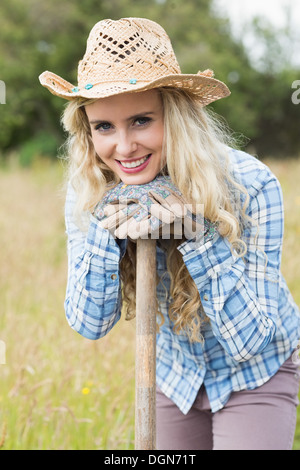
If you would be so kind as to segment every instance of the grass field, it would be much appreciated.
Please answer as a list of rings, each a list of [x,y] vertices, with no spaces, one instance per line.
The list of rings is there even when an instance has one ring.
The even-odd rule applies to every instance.
[[[0,169],[0,242],[2,249],[0,272],[0,340],[6,343],[6,364],[0,365],[0,447],[5,450],[20,449],[34,450],[41,449],[81,450],[90,449],[134,449],[134,369],[135,323],[121,320],[111,333],[101,340],[95,342],[84,339],[70,329],[66,322],[63,308],[66,280],[66,255],[63,211],[64,199],[62,190],[63,172],[61,165],[44,161],[36,163],[31,169],[22,169],[12,163]],[[269,160],[269,164],[281,182],[284,194],[286,211],[286,229],[283,260],[283,271],[295,299],[300,306],[300,255],[299,248],[300,226],[300,195],[299,188],[300,160],[280,162]],[[294,448],[300,450],[300,412]]]

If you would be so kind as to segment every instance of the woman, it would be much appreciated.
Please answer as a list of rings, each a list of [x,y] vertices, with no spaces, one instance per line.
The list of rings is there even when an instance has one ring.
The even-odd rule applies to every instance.
[[[234,149],[222,128],[206,110],[205,105],[231,94],[225,84],[213,78],[211,70],[192,75],[181,75],[169,38],[159,25],[147,19],[129,18],[117,21],[105,20],[96,24],[89,35],[86,52],[78,67],[78,87],[52,73],[43,72],[40,82],[54,94],[70,101],[65,110],[63,123],[70,136],[68,140],[70,169],[66,209],[66,223],[68,238],[69,273],[65,305],[67,318],[72,328],[92,340],[106,335],[120,318],[122,303],[128,319],[133,317],[135,308],[135,240],[142,236],[157,238],[158,311],[157,358],[157,444],[159,449],[290,449],[293,442],[299,381],[297,361],[297,345],[300,334],[300,315],[280,271],[283,229],[282,197],[279,183],[267,167],[250,155]]]

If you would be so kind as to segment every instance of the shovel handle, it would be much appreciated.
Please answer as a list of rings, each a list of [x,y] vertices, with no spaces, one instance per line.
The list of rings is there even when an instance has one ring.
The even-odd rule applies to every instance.
[[[155,450],[156,426],[156,321],[157,306],[156,299],[156,239],[137,239],[136,292],[136,351],[135,374],[135,450]]]

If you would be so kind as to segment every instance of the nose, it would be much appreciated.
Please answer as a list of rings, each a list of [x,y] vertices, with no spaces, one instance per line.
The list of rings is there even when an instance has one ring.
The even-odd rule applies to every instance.
[[[128,131],[123,131],[118,133],[117,137],[116,148],[116,152],[121,156],[125,158],[129,158],[134,155],[134,153],[137,149],[137,143],[135,139],[133,134]]]

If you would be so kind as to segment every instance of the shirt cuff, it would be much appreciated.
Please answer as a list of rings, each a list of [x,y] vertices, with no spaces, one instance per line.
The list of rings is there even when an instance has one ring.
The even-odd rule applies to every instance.
[[[98,219],[91,215],[90,224],[85,243],[85,249],[96,255],[107,258],[110,261],[119,263],[120,257],[120,248],[118,244],[114,238],[108,230],[103,228],[100,223]]]
[[[195,279],[196,277],[199,284],[199,280],[203,286],[209,282],[213,278],[231,269],[233,265],[239,260],[242,262],[241,258],[240,258],[232,252],[231,245],[228,240],[217,233],[212,239],[205,243],[199,243],[189,240],[180,245],[177,249],[181,252],[184,261],[191,275]]]

